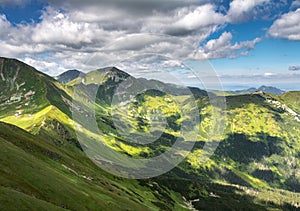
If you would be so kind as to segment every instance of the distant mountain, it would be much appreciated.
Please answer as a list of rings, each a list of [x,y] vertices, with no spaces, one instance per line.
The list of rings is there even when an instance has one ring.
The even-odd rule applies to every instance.
[[[69,70],[55,77],[55,79],[62,83],[66,84],[67,83],[77,78],[82,75],[84,75],[84,73],[80,71],[73,69],[75,70]]]
[[[233,94],[250,94],[256,92],[262,91],[263,92],[268,93],[279,96],[280,95],[284,93],[284,91],[279,89],[275,87],[269,86],[262,86],[258,88],[251,88],[244,90],[239,90],[230,92]]]
[[[258,88],[258,91],[261,91],[267,93],[271,93],[271,94],[279,96],[280,95],[284,93],[285,91],[282,90],[275,87],[269,86],[262,86]]]

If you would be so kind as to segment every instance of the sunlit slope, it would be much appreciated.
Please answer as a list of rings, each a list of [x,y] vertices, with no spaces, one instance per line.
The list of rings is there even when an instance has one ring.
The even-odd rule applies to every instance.
[[[197,154],[199,157],[201,150],[195,148],[195,152],[191,154],[188,160],[193,166],[201,171],[207,171],[216,179],[226,180],[227,182],[255,187],[279,187],[291,190],[299,190],[299,177],[296,172],[300,171],[300,162],[299,158],[300,144],[299,139],[300,137],[299,122],[292,111],[281,101],[269,95],[261,93],[261,94],[234,96],[227,97],[227,121],[225,133],[209,164],[202,166],[197,161]],[[208,124],[210,117],[208,116],[203,118],[202,124]],[[205,126],[200,127],[205,129]]]
[[[294,109],[298,112],[300,112],[300,92],[298,91],[290,91],[285,93],[280,96],[290,107]]]
[[[43,133],[47,129],[46,136],[52,135],[48,138],[64,145],[68,145],[67,142],[80,148],[78,143],[74,138],[71,128],[71,114],[70,107],[72,104],[72,100],[70,94],[72,90],[61,84],[52,78],[21,62],[14,59],[0,58],[0,75],[2,80],[0,80],[1,95],[0,112],[0,119],[1,121],[13,124],[33,134]],[[66,141],[65,133],[70,133],[70,137],[68,137]],[[63,133],[61,128],[63,128]]]

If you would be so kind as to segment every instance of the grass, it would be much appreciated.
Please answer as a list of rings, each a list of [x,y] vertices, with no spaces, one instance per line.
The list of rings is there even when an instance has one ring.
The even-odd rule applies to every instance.
[[[1,119],[0,120],[3,122],[10,123],[8,124],[13,124],[23,129],[31,132],[34,134],[38,133],[41,126],[43,122],[47,116],[49,112],[53,109],[53,106],[49,106],[41,110],[34,114],[22,114],[19,116],[14,116],[16,115],[11,116],[7,116]]]
[[[93,210],[97,209],[106,210],[110,209],[117,210],[123,210],[126,206],[133,210],[159,210],[151,201],[159,201],[149,188],[140,187],[136,181],[119,179],[115,180],[110,176],[102,171],[85,158],[79,155],[75,155],[69,152],[66,154],[51,144],[41,139],[37,136],[33,136],[14,127],[1,123],[0,127],[1,131],[0,136],[0,165],[2,166],[0,175],[1,179],[0,186],[4,192],[0,200],[4,200],[8,197],[15,201],[19,201],[25,205],[20,206],[26,208],[27,201],[33,201],[31,205],[31,209],[38,209],[43,206],[47,206],[54,209],[59,208],[63,208],[75,210]],[[5,210],[11,209],[11,203],[8,201],[0,205]],[[93,180],[84,179],[83,175],[87,177],[93,178]],[[13,136],[9,135],[14,131]],[[176,200],[181,201],[177,198]]]
[[[291,92],[287,92],[281,95],[280,98],[285,102],[286,102],[287,105],[294,109],[299,113],[300,113],[300,92],[298,91],[289,91]]]
[[[5,188],[7,187],[0,186],[0,208],[1,210],[5,210],[10,209],[8,210],[15,211],[20,210],[21,207],[23,211],[24,210],[37,210],[35,211],[42,210],[56,211],[65,210],[63,208],[56,206],[50,203],[25,194],[21,192],[19,192],[10,188]]]
[[[226,166],[226,168],[230,169],[231,171],[242,179],[246,182],[250,184],[252,187],[257,188],[267,188],[269,187],[267,183],[263,181],[251,176],[244,172],[242,172],[238,170],[237,171],[234,167],[230,166]]]

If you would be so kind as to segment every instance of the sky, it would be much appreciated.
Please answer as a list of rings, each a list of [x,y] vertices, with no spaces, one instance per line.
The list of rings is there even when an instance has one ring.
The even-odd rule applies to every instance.
[[[77,69],[85,72],[107,66],[118,66],[136,77],[151,77],[167,81],[169,77],[163,77],[158,69],[162,69],[179,78],[182,83],[201,87],[201,81],[207,84],[214,84],[216,76],[224,88],[229,90],[256,87],[263,85],[273,85],[285,90],[300,90],[300,0],[180,0],[74,0],[70,1],[62,0],[0,0],[0,56],[16,58],[51,76],[57,75],[69,69]]]

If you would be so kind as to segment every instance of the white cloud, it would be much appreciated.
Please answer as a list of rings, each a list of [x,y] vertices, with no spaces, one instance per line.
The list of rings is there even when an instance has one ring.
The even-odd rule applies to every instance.
[[[39,44],[34,45],[23,43],[25,44],[20,43],[19,45],[16,45],[4,42],[0,42],[1,54],[2,56],[13,57],[20,57],[20,55],[32,54],[36,54],[46,52],[50,50],[52,50],[51,47]]]
[[[273,23],[273,24],[268,31],[271,36],[278,38],[284,38],[290,40],[300,40],[300,8],[295,11],[290,11],[290,12],[283,15]]]
[[[228,32],[224,32],[218,39],[215,39],[208,41],[205,47],[207,50],[212,51],[216,51],[220,49],[220,48],[224,48],[225,47],[230,46],[230,43],[232,39],[232,34]]]
[[[38,70],[43,70],[43,72],[51,76],[56,76],[57,74],[57,72],[63,72],[67,70],[67,69],[63,67],[56,62],[52,61],[53,62],[45,61],[42,59],[36,59],[28,57],[27,57],[22,61],[34,67]]]
[[[225,19],[223,14],[216,12],[216,7],[210,4],[205,5],[184,7],[175,9],[166,13],[160,11],[156,11],[150,16],[144,18],[141,23],[142,27],[140,31],[144,33],[155,33],[166,34],[181,37],[186,39],[186,40],[199,43],[225,23]]]
[[[238,43],[236,43],[232,44],[232,34],[229,32],[225,32],[217,39],[213,39],[208,41],[199,51],[200,51],[199,56],[203,56],[208,59],[225,58],[223,57],[235,58],[239,56],[246,56],[248,55],[248,51],[254,48],[255,44],[256,44],[261,41],[260,37],[250,41],[245,41]]]
[[[226,21],[224,21],[224,16],[220,13],[215,12],[215,8],[212,4],[208,4],[206,5],[200,6],[191,11],[186,9],[177,11],[177,15],[180,17],[179,20],[174,23],[174,27],[176,27],[189,30],[193,30],[198,29],[201,27],[206,27],[210,25],[222,24]]]
[[[5,15],[0,15],[0,29],[1,27],[0,34],[0,40],[7,39],[7,38],[9,35],[9,31],[11,27],[11,25],[9,21],[7,19]]]
[[[82,21],[77,21],[72,19],[72,14],[59,12],[54,10],[53,8],[48,7],[41,17],[43,21],[32,28],[32,41],[35,43],[58,44],[65,45],[65,47],[76,49],[80,49],[87,46],[91,46],[94,48],[98,47],[102,47],[107,41],[115,38],[122,35],[122,32],[116,31],[112,31],[104,30],[97,22],[93,23]]]
[[[278,75],[275,73],[267,72],[262,75],[265,77],[270,77]]]
[[[227,14],[228,21],[233,23],[237,22],[241,22],[245,20],[250,19],[255,14],[253,14],[255,7],[256,7],[265,3],[267,3],[271,1],[269,0],[233,0],[230,4],[230,6],[229,10]]]
[[[291,9],[299,8],[300,6],[300,0],[294,0],[291,5]]]

